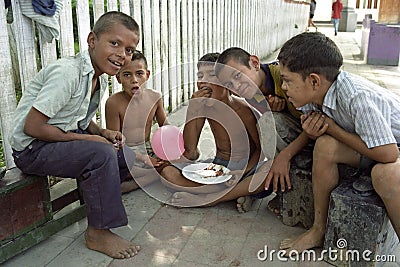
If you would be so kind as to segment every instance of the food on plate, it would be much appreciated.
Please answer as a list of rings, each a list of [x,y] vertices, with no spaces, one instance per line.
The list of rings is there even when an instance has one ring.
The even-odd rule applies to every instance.
[[[204,178],[217,177],[223,175],[224,175],[223,166],[214,164],[211,164],[205,168],[201,170],[196,171],[196,173],[200,175]]]

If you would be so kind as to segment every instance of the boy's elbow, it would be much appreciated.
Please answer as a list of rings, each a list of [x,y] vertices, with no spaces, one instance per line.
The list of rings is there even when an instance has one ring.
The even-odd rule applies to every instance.
[[[25,124],[23,129],[23,133],[29,136],[35,137],[34,136],[34,132],[32,128],[33,127],[28,126],[30,125]]]
[[[398,157],[398,153],[396,154],[394,154],[388,155],[384,157],[383,158],[382,163],[393,163],[397,161]]]
[[[383,149],[381,149],[379,155],[378,159],[374,159],[377,161],[381,163],[392,163],[397,161],[399,154],[399,150],[396,144],[389,144],[391,145],[386,145],[381,148],[385,148]]]

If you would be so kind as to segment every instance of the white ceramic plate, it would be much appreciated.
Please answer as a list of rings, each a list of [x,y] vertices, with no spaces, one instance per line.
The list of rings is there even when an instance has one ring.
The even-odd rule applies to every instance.
[[[182,172],[183,176],[192,181],[203,184],[217,184],[222,183],[228,180],[233,176],[229,174],[230,170],[225,167],[221,165],[210,163],[195,163],[197,164],[192,164],[187,166],[182,169]],[[204,170],[212,164],[213,166],[214,164],[214,169],[218,170],[222,168],[223,174],[224,175],[216,176],[209,176],[213,174],[213,171],[210,171]]]

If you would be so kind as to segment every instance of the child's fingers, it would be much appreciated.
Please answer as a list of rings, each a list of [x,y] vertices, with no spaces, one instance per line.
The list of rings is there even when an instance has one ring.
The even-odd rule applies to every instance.
[[[269,172],[266,179],[265,184],[265,190],[269,190],[268,189],[270,185],[271,180],[273,177],[273,173],[271,172]]]
[[[290,190],[292,189],[290,178],[288,173],[286,176],[285,174],[285,180],[289,191]]]

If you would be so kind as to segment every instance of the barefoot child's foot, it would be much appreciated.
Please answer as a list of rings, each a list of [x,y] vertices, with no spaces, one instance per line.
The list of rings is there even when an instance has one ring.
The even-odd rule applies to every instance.
[[[133,180],[128,180],[121,183],[121,190],[122,194],[128,193],[135,190],[139,188],[139,185],[132,179]]]
[[[207,198],[207,194],[194,194],[186,192],[175,192],[172,196],[170,200],[168,201],[170,205],[172,205],[178,207],[188,207],[203,206],[210,203],[210,199]]]
[[[305,250],[317,247],[321,247],[323,245],[325,232],[323,231],[318,230],[316,227],[312,227],[312,228],[303,234],[298,237],[294,239],[286,239],[281,242],[280,247],[281,250],[286,250],[287,253],[294,250],[298,252],[299,253],[303,252]]]
[[[280,204],[279,196],[276,196],[268,202],[267,206],[268,210],[272,211],[277,217],[281,217]]]
[[[242,197],[239,197],[237,200],[237,204],[236,204],[238,212],[240,213],[244,213],[250,210],[254,201],[254,198],[251,196],[246,196]]]
[[[119,259],[123,259],[132,257],[136,255],[140,249],[140,246],[136,246],[107,229],[96,229],[92,227],[88,226],[85,235],[86,244],[87,248],[103,253],[113,258]]]

